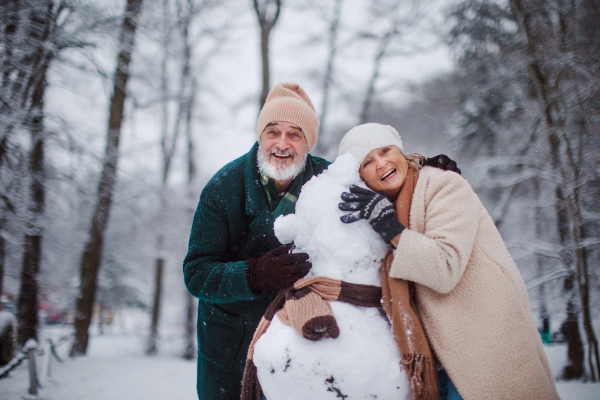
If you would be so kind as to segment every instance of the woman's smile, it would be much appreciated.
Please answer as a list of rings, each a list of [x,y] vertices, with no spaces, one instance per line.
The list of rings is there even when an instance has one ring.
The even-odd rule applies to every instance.
[[[387,181],[388,180],[393,179],[393,178],[396,173],[396,169],[392,169],[390,170],[384,174],[383,175],[380,179],[383,181]]]

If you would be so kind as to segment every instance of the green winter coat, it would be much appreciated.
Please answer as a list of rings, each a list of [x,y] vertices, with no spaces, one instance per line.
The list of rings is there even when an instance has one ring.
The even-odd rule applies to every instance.
[[[246,271],[247,259],[260,257],[270,250],[280,245],[273,231],[274,218],[270,211],[266,195],[261,183],[256,161],[257,143],[248,153],[223,167],[208,183],[202,192],[194,218],[190,236],[188,252],[183,265],[184,281],[190,293],[199,298],[198,321],[198,372],[197,389],[200,400],[225,399],[239,399],[246,354],[254,332],[265,310],[275,296],[275,292],[265,291],[259,294],[253,293],[248,285]],[[303,178],[304,183],[327,168],[329,161],[308,155]]]

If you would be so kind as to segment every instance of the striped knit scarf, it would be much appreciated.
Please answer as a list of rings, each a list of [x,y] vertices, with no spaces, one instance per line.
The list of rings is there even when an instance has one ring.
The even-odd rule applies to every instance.
[[[281,215],[285,215],[293,213],[295,210],[295,206],[302,187],[304,171],[294,179],[290,187],[283,197],[280,198],[273,179],[261,173],[260,174],[260,181],[265,191],[270,210],[275,218]]]
[[[257,369],[253,362],[254,347],[257,341],[268,328],[275,315],[285,324],[291,326],[301,335],[307,339],[315,341],[327,336],[334,338],[339,336],[340,331],[328,301],[341,301],[358,306],[367,307],[379,307],[382,293],[380,287],[349,283],[321,276],[299,279],[291,288],[280,291],[263,316],[256,330],[248,351],[242,386],[242,400],[260,400],[261,396],[260,384],[257,377]]]

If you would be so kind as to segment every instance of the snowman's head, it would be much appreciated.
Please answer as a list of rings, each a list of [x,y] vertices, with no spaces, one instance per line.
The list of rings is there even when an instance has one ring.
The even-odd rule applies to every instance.
[[[358,163],[350,153],[337,158],[328,169],[305,184],[297,201],[295,214],[279,217],[275,222],[275,233],[281,243],[294,243],[296,247],[295,252],[307,252],[313,265],[309,276],[321,275],[356,283],[380,285],[380,265],[388,247],[379,235],[373,231],[368,222],[362,220],[349,224],[342,223],[340,217],[345,213],[339,210],[338,205],[341,201],[341,194],[354,184],[366,187],[358,175]]]

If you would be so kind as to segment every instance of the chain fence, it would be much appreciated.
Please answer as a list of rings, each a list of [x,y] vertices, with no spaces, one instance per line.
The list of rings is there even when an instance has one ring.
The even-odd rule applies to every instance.
[[[1,380],[9,376],[9,373],[19,366],[23,361],[24,360],[28,358],[28,356],[27,352],[23,351],[21,351],[18,355],[13,358],[8,364],[1,368],[0,369],[0,380]]]
[[[7,378],[11,372],[17,368],[26,359],[28,359],[28,352],[26,348],[23,348],[8,364],[0,368],[0,380]],[[65,336],[60,339],[55,343],[52,339],[46,339],[49,344],[50,353],[53,358],[57,361],[61,363],[66,362],[58,355],[57,348],[69,341],[69,338]],[[36,349],[35,356],[41,357],[45,355],[46,351],[41,346]]]

